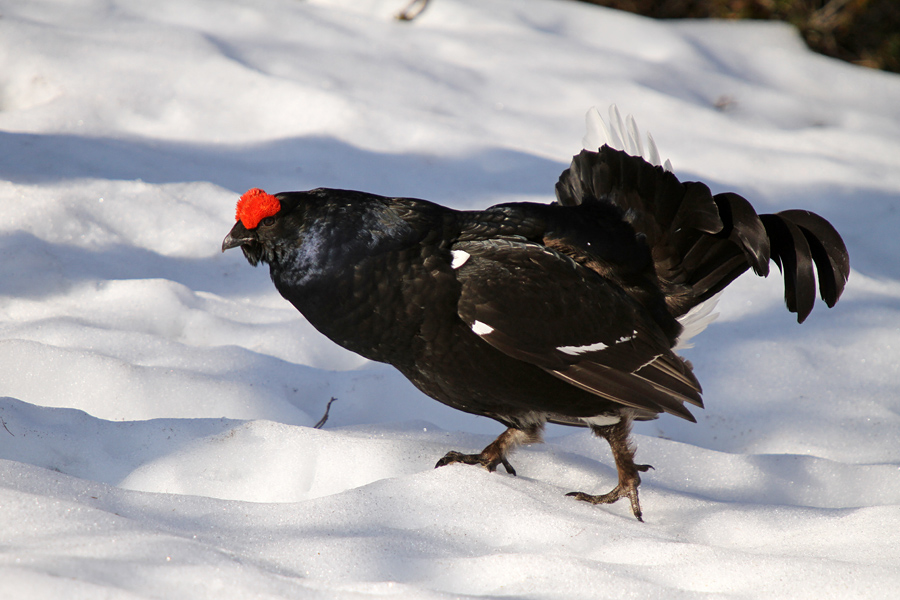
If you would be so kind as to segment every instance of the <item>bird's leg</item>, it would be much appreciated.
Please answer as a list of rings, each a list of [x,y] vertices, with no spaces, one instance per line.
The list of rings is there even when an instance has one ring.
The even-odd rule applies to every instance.
[[[592,495],[582,492],[572,492],[566,495],[594,504],[606,504],[615,502],[621,498],[626,497],[630,500],[632,512],[638,521],[643,521],[638,494],[638,487],[642,481],[638,472],[645,472],[653,467],[649,465],[635,464],[634,459],[635,451],[629,441],[631,426],[631,419],[625,416],[615,425],[604,426],[592,426],[591,428],[596,435],[608,440],[618,472],[618,485],[610,492],[600,495]]]
[[[498,465],[502,464],[508,473],[516,476],[516,472],[506,457],[517,445],[541,442],[542,438],[543,424],[534,424],[522,429],[510,427],[499,436],[479,454],[465,454],[455,451],[451,451],[438,461],[435,468],[454,463],[461,463],[473,465],[481,465],[491,472],[495,471]]]

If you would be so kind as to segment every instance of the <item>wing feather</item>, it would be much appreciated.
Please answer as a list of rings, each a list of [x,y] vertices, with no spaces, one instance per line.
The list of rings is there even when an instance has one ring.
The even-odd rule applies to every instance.
[[[535,242],[505,239],[467,240],[454,246],[453,250],[466,252],[468,259],[456,270],[461,286],[458,315],[487,343],[514,358],[536,365],[553,375],[601,398],[646,413],[667,412],[689,420],[694,420],[684,403],[702,406],[700,388],[688,364],[671,351],[672,341],[643,306],[615,284],[566,256]]]

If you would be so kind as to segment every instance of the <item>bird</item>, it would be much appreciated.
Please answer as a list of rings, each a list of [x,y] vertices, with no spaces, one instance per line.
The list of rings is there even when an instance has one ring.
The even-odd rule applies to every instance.
[[[496,420],[507,429],[479,453],[449,451],[434,468],[460,463],[517,474],[508,457],[517,446],[541,442],[545,423],[588,428],[608,443],[617,472],[617,485],[607,493],[570,492],[569,496],[597,506],[626,499],[636,520],[643,521],[638,490],[642,474],[653,467],[635,462],[632,422],[653,419],[664,413],[697,422],[687,405],[703,408],[702,389],[691,364],[676,352],[710,321],[710,308],[724,288],[747,270],[766,277],[773,261],[783,273],[786,305],[802,324],[814,306],[816,290],[829,308],[835,306],[849,278],[849,255],[841,236],[825,218],[804,209],[759,215],[744,197],[731,192],[713,194],[705,183],[678,180],[668,161],[661,165],[651,136],[645,152],[632,118],[624,128],[616,109],[602,145],[580,151],[555,183],[556,201],[502,203],[480,210],[456,210],[422,199],[383,196],[357,191],[325,188],[269,194],[256,187],[239,198],[234,226],[223,241],[222,252],[239,246],[250,265],[267,264],[276,289],[324,336],[367,359],[392,365],[424,394],[455,409]]]

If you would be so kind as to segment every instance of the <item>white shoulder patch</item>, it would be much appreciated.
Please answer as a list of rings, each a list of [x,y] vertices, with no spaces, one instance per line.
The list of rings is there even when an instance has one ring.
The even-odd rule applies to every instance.
[[[452,269],[457,269],[464,265],[470,257],[470,254],[464,251],[460,250],[452,250],[451,253],[452,257],[451,266]]]
[[[476,320],[472,325],[471,328],[473,332],[480,336],[483,336],[489,334],[494,331],[494,328],[480,321]]]

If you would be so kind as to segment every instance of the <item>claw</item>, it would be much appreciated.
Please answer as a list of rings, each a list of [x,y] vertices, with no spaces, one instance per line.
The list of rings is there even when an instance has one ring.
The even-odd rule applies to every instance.
[[[484,467],[490,472],[496,471],[498,465],[502,464],[508,473],[515,476],[516,471],[507,459],[507,455],[519,444],[540,442],[543,424],[539,423],[524,429],[509,428],[478,454],[465,454],[455,451],[451,451],[438,461],[435,468],[441,467],[454,463],[460,463],[472,465],[480,465]]]
[[[629,489],[621,485],[617,485],[611,492],[601,495],[593,495],[582,492],[571,492],[565,495],[573,497],[577,500],[584,501],[593,504],[611,504],[624,497],[626,497],[630,500],[632,511],[635,517],[639,522],[643,522],[641,509],[636,485]],[[644,467],[650,465],[640,465]]]
[[[622,498],[629,498],[633,514],[638,521],[643,522],[638,493],[638,488],[641,482],[640,473],[654,468],[649,464],[634,464],[634,451],[627,441],[630,431],[630,419],[623,418],[620,422],[609,426],[592,427],[593,433],[608,440],[616,464],[618,475],[618,484],[612,491],[601,495],[593,495],[582,492],[572,492],[566,495],[593,504],[611,504]]]
[[[502,464],[508,473],[516,476],[516,471],[506,458],[499,459],[487,456],[483,453],[477,454],[464,454],[457,451],[450,451],[436,463],[435,468],[446,466],[455,463],[461,463],[471,465],[481,465],[490,472],[496,471],[497,466]]]

